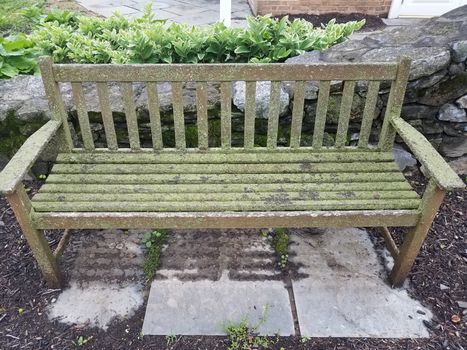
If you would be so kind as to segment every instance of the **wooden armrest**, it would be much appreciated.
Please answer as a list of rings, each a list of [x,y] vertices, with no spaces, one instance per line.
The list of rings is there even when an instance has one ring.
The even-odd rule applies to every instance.
[[[22,180],[24,176],[37,159],[45,147],[55,134],[58,129],[61,125],[61,121],[52,120],[48,122],[28,138],[9,162],[0,174],[0,194],[10,194],[14,192],[17,186]]]
[[[440,154],[436,151],[428,140],[418,131],[412,126],[401,118],[399,117],[395,117],[390,120],[392,124],[398,133],[420,162],[426,169],[428,173],[440,188],[447,190],[463,189],[465,184],[446,162]]]

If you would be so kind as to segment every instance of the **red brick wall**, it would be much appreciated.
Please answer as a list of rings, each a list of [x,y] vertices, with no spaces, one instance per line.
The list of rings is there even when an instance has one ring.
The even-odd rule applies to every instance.
[[[286,14],[320,14],[332,12],[349,13],[353,13],[355,12],[373,15],[387,15],[391,4],[392,0],[312,0],[248,0],[253,12],[260,15],[269,14],[277,15]]]

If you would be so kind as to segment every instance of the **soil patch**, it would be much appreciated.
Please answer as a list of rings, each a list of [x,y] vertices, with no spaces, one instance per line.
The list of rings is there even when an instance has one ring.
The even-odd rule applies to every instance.
[[[106,331],[93,328],[85,328],[49,321],[46,314],[48,305],[54,302],[59,292],[47,289],[10,208],[2,196],[0,199],[0,349],[75,349],[79,336],[89,340],[83,349],[224,349],[229,346],[227,337],[207,336],[184,336],[173,339],[162,336],[140,336],[144,315],[144,307],[140,308],[131,318],[123,321],[114,321]],[[314,338],[308,341],[304,341],[298,337],[280,337],[272,349],[376,349],[384,350],[407,349],[448,349],[459,350],[467,348],[467,312],[459,306],[458,301],[464,301],[467,294],[467,229],[465,213],[467,212],[467,190],[448,194],[443,204],[410,276],[412,286],[409,292],[423,304],[431,309],[436,317],[429,325],[431,335],[430,339],[409,340],[351,338]],[[61,263],[66,273],[71,271],[72,250],[66,250]],[[46,233],[50,244],[54,247],[58,242],[61,232],[51,231]],[[425,181],[417,172],[411,176],[412,183],[419,189],[423,188]],[[38,187],[39,183],[28,183],[32,193]],[[455,314],[462,320],[456,322]],[[86,234],[78,231],[74,235]]]
[[[333,19],[336,19],[336,23],[343,23],[351,21],[359,21],[365,18],[366,22],[360,31],[371,31],[382,30],[386,26],[380,17],[361,13],[354,13],[348,14],[336,13],[332,12],[334,13],[329,13],[317,15],[313,14],[298,14],[288,15],[290,20],[299,19],[303,19],[309,22],[313,23],[313,25],[319,27],[323,24],[329,23],[328,22]],[[278,18],[282,18],[286,14],[274,17]]]

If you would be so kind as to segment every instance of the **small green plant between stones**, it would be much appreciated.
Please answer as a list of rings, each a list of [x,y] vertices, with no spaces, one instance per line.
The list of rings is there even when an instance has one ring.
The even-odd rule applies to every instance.
[[[143,269],[146,279],[150,281],[152,280],[158,267],[159,267],[162,248],[167,236],[167,231],[163,230],[156,230],[151,232],[147,232],[143,237],[142,242],[147,249],[146,251]]]
[[[308,336],[301,336],[300,339],[300,343],[304,344],[310,341],[311,338]]]
[[[263,314],[258,324],[250,327],[245,316],[240,322],[227,322],[224,328],[224,330],[228,337],[230,342],[228,350],[237,350],[260,349],[267,349],[278,341],[278,335],[274,340],[267,337],[257,335],[259,327],[266,322],[269,306],[267,305],[263,309]]]
[[[174,334],[170,334],[165,336],[166,341],[166,345],[169,346],[174,345],[180,340],[181,336],[178,337]]]
[[[281,270],[285,270],[288,264],[288,252],[289,236],[287,228],[277,228],[268,232],[262,232],[262,235],[272,239],[272,244],[278,258],[278,265]]]

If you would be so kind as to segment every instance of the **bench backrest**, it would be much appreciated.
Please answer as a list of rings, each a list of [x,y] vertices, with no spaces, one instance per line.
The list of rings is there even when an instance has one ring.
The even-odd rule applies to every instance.
[[[183,100],[183,83],[192,82],[196,84],[196,97],[198,141],[198,150],[209,149],[208,107],[207,92],[209,82],[220,84],[221,143],[215,147],[226,149],[231,147],[231,111],[232,82],[245,81],[244,149],[255,149],[256,81],[271,81],[267,134],[267,149],[277,149],[281,81],[294,82],[294,93],[289,145],[292,148],[299,148],[302,128],[306,82],[315,80],[320,84],[313,135],[312,149],[322,148],[331,86],[331,81],[343,81],[340,110],[334,148],[346,148],[351,108],[356,84],[360,81],[367,82],[367,91],[360,129],[359,148],[369,148],[368,141],[371,130],[381,82],[388,81],[392,84],[377,149],[388,150],[392,146],[395,134],[388,119],[400,114],[409,72],[410,60],[405,58],[390,63],[294,64],[192,64],[97,65],[75,64],[53,64],[50,57],[42,57],[40,66],[46,92],[54,118],[65,121],[63,133],[66,150],[91,152],[96,151],[82,84],[95,83],[106,137],[107,149],[113,151],[142,151],[132,83],[145,83],[147,88],[147,100],[152,138],[152,150],[164,150],[157,87],[158,82],[170,82],[172,91],[173,119],[176,149],[187,149]],[[118,143],[109,100],[109,86],[111,82],[119,84],[125,113],[129,143],[129,148],[123,148]],[[71,133],[66,122],[67,114],[59,83],[71,83],[74,101],[77,111],[83,147],[79,148],[73,143]]]

